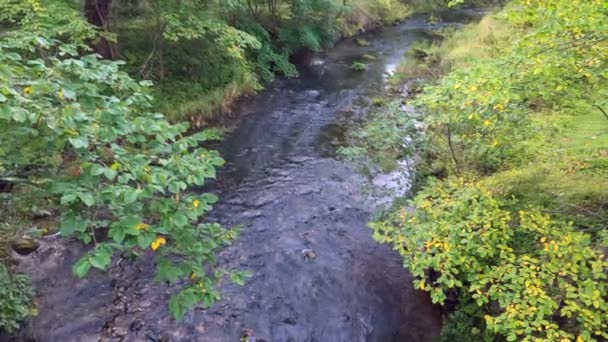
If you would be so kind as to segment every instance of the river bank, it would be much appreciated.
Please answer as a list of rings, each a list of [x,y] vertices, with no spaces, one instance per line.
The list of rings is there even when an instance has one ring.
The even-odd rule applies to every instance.
[[[400,100],[395,106],[380,109],[380,115],[364,125],[358,136],[365,139],[357,146],[366,160],[377,162],[378,151],[392,151],[383,164],[393,168],[403,158],[417,158],[416,172],[421,179],[412,201],[399,201],[371,224],[376,240],[393,246],[415,278],[415,287],[429,293],[433,302],[443,305],[449,314],[441,336],[443,341],[531,340],[602,341],[608,337],[606,321],[599,318],[607,315],[606,259],[607,241],[605,208],[608,202],[606,154],[608,150],[605,113],[606,65],[606,40],[597,36],[606,29],[600,2],[576,1],[528,2],[515,0],[475,24],[453,33],[440,45],[417,46],[416,60],[409,60],[399,68],[400,80],[425,76],[436,81],[423,83],[418,95],[403,102],[417,108],[418,114],[405,110]],[[419,125],[406,126],[413,119],[419,120]]]

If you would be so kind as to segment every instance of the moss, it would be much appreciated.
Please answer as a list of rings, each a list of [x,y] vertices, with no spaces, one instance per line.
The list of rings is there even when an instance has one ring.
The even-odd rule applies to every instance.
[[[372,105],[377,106],[375,107],[380,107],[384,105],[385,103],[385,99],[381,97],[374,97],[372,100]]]

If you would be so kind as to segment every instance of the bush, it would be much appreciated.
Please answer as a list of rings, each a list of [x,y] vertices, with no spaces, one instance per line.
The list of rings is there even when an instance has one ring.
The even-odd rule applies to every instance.
[[[124,63],[100,60],[96,55],[79,56],[77,46],[25,30],[18,30],[4,36],[0,42],[0,83],[6,85],[0,97],[0,177],[16,186],[9,194],[11,202],[23,207],[28,207],[28,194],[35,193],[49,209],[59,215],[61,236],[78,238],[84,242],[93,244],[93,248],[74,265],[74,274],[83,278],[91,268],[107,269],[116,255],[155,255],[157,262],[157,280],[174,282],[185,279],[185,287],[171,299],[170,308],[175,317],[182,317],[187,309],[199,302],[209,305],[220,296],[213,285],[231,272],[213,269],[215,251],[236,239],[237,231],[200,221],[218,199],[212,193],[192,194],[189,189],[202,186],[216,175],[216,168],[224,164],[218,153],[201,147],[202,142],[220,138],[217,131],[208,131],[187,135],[189,124],[170,124],[162,114],[152,111],[153,99],[150,95],[150,82],[136,82],[118,67]],[[237,273],[232,277],[240,281],[242,275]]]
[[[29,284],[29,279],[24,275],[11,273],[0,261],[0,331],[5,331],[9,333],[13,332],[19,328],[21,321],[31,314],[35,312],[33,300],[34,293]]]
[[[444,304],[452,312],[442,338],[450,341],[466,335],[465,340],[552,341],[601,341],[608,338],[608,263],[605,253],[608,240],[605,209],[608,202],[605,180],[608,170],[605,158],[607,142],[605,116],[607,41],[602,37],[606,29],[605,10],[598,1],[527,1],[513,0],[503,11],[457,33],[441,45],[426,48],[422,61],[408,65],[408,75],[432,75],[432,67],[447,74],[434,85],[427,86],[414,102],[423,113],[427,142],[413,152],[421,157],[417,172],[439,174],[442,180],[431,180],[410,204],[417,207],[415,213],[397,202],[392,214],[372,224],[377,241],[392,244],[416,278],[415,287],[429,292],[434,302]],[[375,157],[373,146],[382,146],[383,138],[359,149]],[[397,116],[386,127],[398,126]]]
[[[536,208],[523,206],[515,201],[503,198],[494,189],[474,180],[452,179],[442,182],[434,181],[410,203],[418,208],[414,213],[402,208],[389,218],[372,224],[375,240],[391,244],[405,258],[405,264],[416,278],[415,287],[430,293],[433,302],[444,304],[448,299],[469,298],[472,302],[459,302],[461,309],[472,303],[482,309],[488,334],[504,336],[508,341],[541,339],[546,340],[574,339],[595,340],[608,338],[608,272],[608,264],[603,253],[594,249],[594,243],[587,234],[574,231],[571,225],[554,220]]]

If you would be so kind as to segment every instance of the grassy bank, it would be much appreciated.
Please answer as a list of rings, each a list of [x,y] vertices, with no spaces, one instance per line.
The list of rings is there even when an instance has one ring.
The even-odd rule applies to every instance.
[[[310,1],[310,4],[295,6],[280,2],[278,8],[271,13],[265,5],[251,9],[242,3],[233,8],[210,5],[211,14],[205,14],[215,20],[222,18],[229,25],[221,29],[226,31],[219,35],[212,29],[204,28],[201,35],[186,34],[182,37],[171,37],[169,29],[164,28],[167,21],[163,10],[139,1],[133,5],[123,4],[115,9],[114,30],[117,34],[121,58],[125,59],[131,75],[153,80],[157,86],[156,96],[159,109],[175,121],[188,120],[201,126],[218,116],[230,112],[231,107],[238,98],[256,92],[277,75],[292,77],[298,75],[290,60],[290,55],[300,54],[304,51],[314,52],[330,46],[337,40],[381,27],[406,18],[414,12],[413,8],[398,0],[376,1]],[[220,41],[223,34],[240,36],[239,40],[225,44]],[[243,50],[235,52],[235,46]],[[247,46],[243,46],[242,40],[246,41]]]
[[[606,9],[600,1],[525,1],[513,0],[502,10],[485,18],[479,23],[452,34],[440,46],[421,46],[418,59],[404,62],[397,83],[421,77],[430,83],[412,103],[421,108],[418,116],[387,109],[392,115],[377,115],[363,130],[366,142],[357,147],[376,156],[374,149],[400,150],[394,157],[418,156],[418,176],[422,185],[411,202],[418,209],[413,213],[397,204],[390,213],[371,224],[377,241],[391,244],[404,258],[405,264],[415,276],[415,286],[430,293],[434,302],[443,304],[450,314],[442,338],[447,341],[596,341],[608,338],[608,291],[606,251],[608,247],[608,119],[605,115],[608,76],[605,72],[608,62]],[[421,119],[425,130],[403,130],[402,121]],[[407,151],[400,147],[402,139],[386,140],[387,131],[412,139]],[[388,120],[382,132],[374,131],[379,120]]]
[[[154,2],[139,1],[119,3],[114,10],[112,30],[116,33],[120,57],[126,61],[130,74],[139,78],[152,79],[157,86],[156,95],[158,107],[174,121],[187,120],[201,126],[228,112],[239,97],[252,94],[261,89],[277,75],[292,77],[298,75],[290,60],[291,55],[300,55],[304,52],[315,52],[329,47],[338,40],[353,37],[361,33],[378,29],[405,19],[416,13],[426,13],[446,8],[449,2],[442,0],[429,1],[377,0],[370,1],[358,0],[348,1],[336,0],[316,1],[302,1],[298,6],[285,2],[277,1],[278,7],[272,11],[264,5],[253,7],[245,6],[245,1],[238,1],[232,6],[224,6],[210,2],[204,18],[211,18],[214,26],[219,18],[224,25],[221,29],[206,27],[210,22],[197,23],[192,32],[181,31],[173,33],[170,27],[170,16],[178,16],[166,9],[153,7]],[[485,4],[492,1],[466,1],[467,6]],[[222,41],[226,36],[230,37],[228,43]]]

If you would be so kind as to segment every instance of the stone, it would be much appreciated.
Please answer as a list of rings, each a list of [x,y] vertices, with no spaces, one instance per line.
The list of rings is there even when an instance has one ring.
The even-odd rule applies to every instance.
[[[309,262],[315,259],[316,259],[317,256],[313,249],[303,249],[301,252],[303,257],[306,262]]]
[[[11,248],[17,253],[24,256],[30,254],[35,251],[40,247],[40,243],[34,239],[28,238],[21,238],[15,240],[10,243]]]

